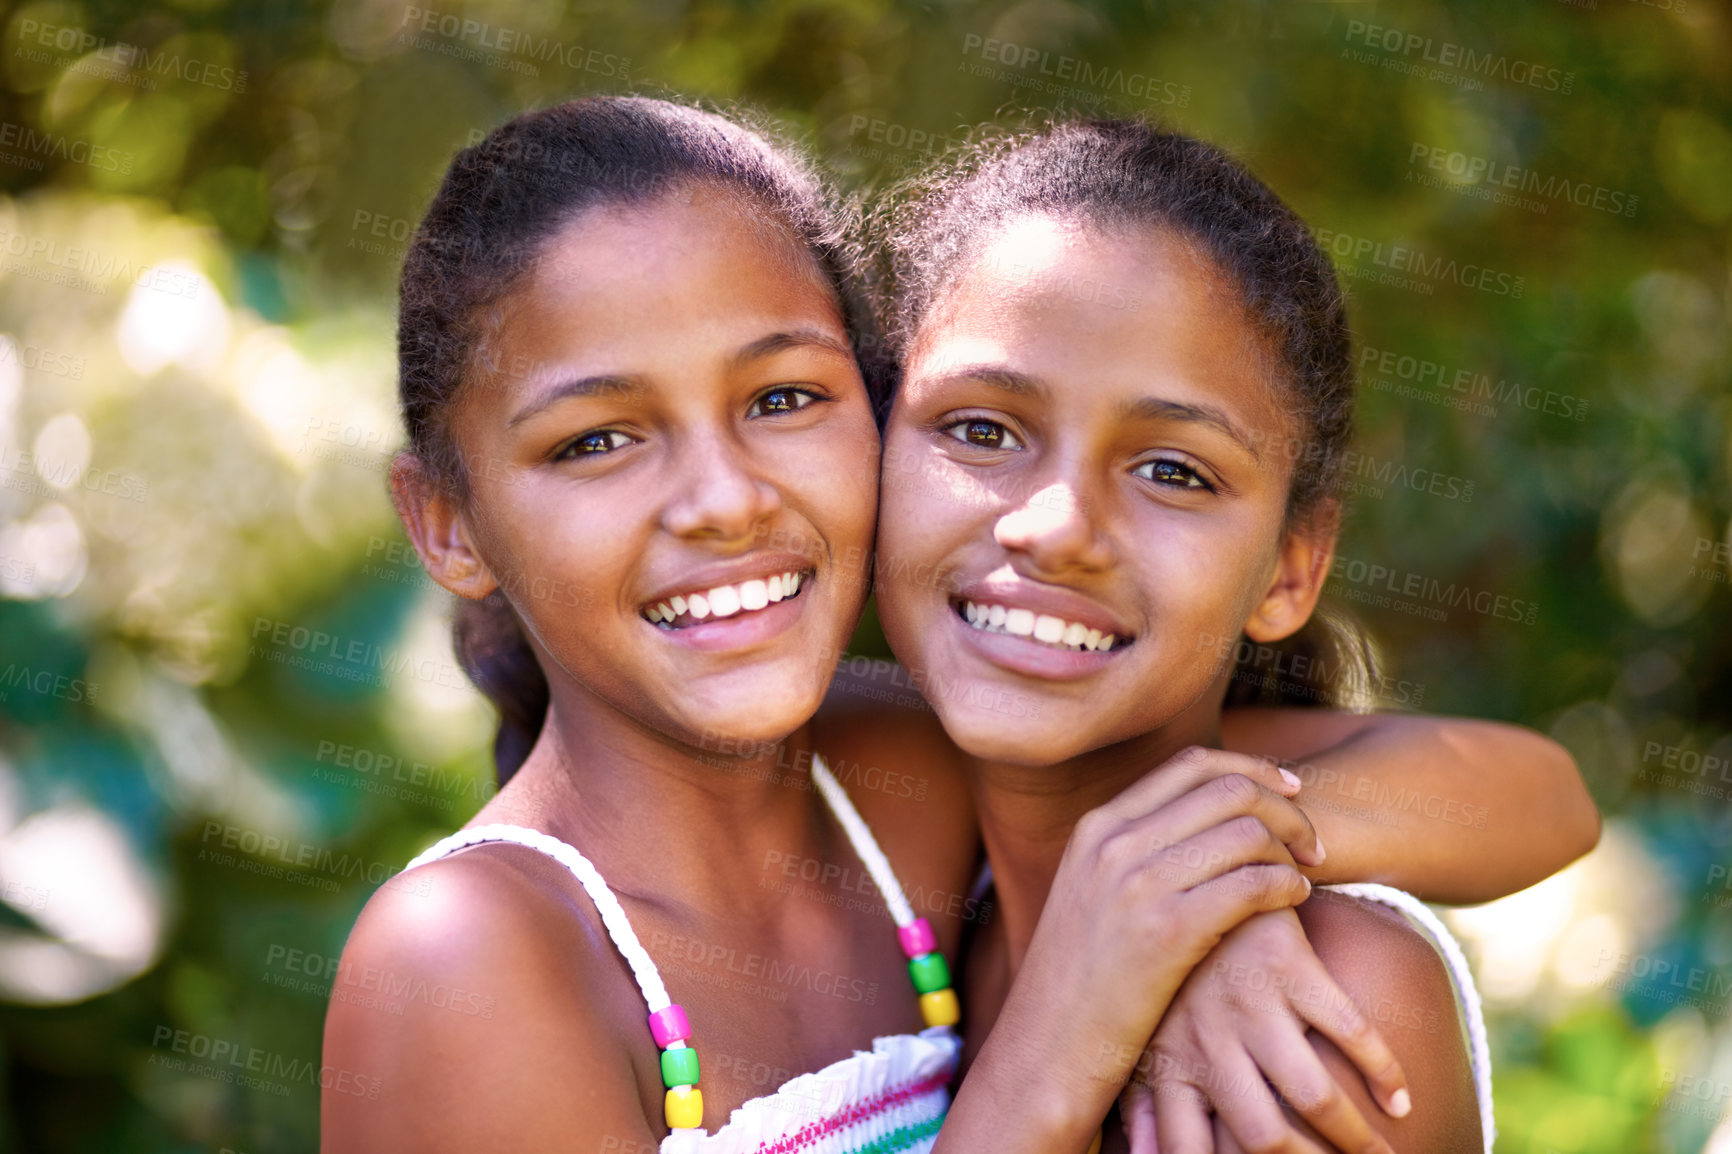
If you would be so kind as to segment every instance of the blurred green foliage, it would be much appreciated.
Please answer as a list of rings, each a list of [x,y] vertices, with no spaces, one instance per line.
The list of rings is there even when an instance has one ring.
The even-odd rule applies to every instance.
[[[985,121],[1015,122],[1051,107],[1148,115],[1231,148],[1306,215],[1348,276],[1364,380],[1352,510],[1331,592],[1372,627],[1391,660],[1385,704],[1523,721],[1569,744],[1610,820],[1606,850],[1528,915],[1476,932],[1492,1007],[1502,1151],[1609,1153],[1702,1149],[1729,1102],[1711,1089],[1732,1082],[1732,887],[1732,597],[1732,15],[1709,0],[1014,2],[976,4],[843,0],[537,3],[42,0],[6,8],[0,54],[0,1013],[0,1150],[293,1152],[316,1147],[325,971],[372,888],[491,793],[488,715],[462,683],[443,637],[445,607],[405,549],[385,492],[383,465],[400,440],[394,410],[393,289],[404,243],[452,151],[518,110],[597,90],[749,101],[785,120],[852,189],[882,188]],[[1526,926],[1516,961],[1482,952]],[[1683,999],[1652,962],[1690,976]],[[1513,836],[1542,814],[1499,816]],[[869,617],[858,646],[882,651]]]

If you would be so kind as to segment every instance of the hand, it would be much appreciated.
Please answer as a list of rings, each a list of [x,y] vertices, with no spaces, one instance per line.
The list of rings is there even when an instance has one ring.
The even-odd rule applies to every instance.
[[[1254,913],[1296,906],[1311,890],[1294,863],[1319,864],[1324,856],[1309,819],[1286,797],[1299,783],[1271,760],[1193,747],[1176,756],[1102,807],[1084,816],[1074,830],[999,1025],[981,1055],[996,1049],[992,1064],[1010,1063],[1066,1126],[1090,1113],[1097,1124],[1137,1062],[1174,994],[1190,972],[1228,931]]]
[[[1411,1109],[1403,1070],[1381,1035],[1334,980],[1314,953],[1295,912],[1282,910],[1252,917],[1226,935],[1185,982],[1156,1031],[1146,1059],[1121,1098],[1121,1116],[1134,1154],[1201,1154],[1228,1149],[1287,1154],[1320,1154],[1324,1148],[1300,1134],[1280,1107],[1283,1099],[1334,1149],[1362,1154],[1393,1154],[1389,1143],[1372,1129],[1323,1064],[1306,1037],[1307,1024],[1329,1038],[1361,1070],[1376,1101],[1392,1116],[1401,1117]],[[1223,1131],[1232,1141],[1217,1143]]]

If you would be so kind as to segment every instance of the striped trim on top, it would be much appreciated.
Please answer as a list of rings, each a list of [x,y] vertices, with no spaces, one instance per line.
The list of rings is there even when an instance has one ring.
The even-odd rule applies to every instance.
[[[759,1146],[754,1154],[797,1154],[840,1130],[862,1123],[877,1115],[937,1091],[945,1092],[950,1079],[948,1072],[933,1075],[899,1088],[893,1088],[844,1109],[832,1116],[804,1127],[793,1134]],[[872,1142],[863,1148],[886,1154],[931,1135],[915,1132],[923,1128],[917,1125],[904,1128],[907,1140],[903,1145],[885,1147]],[[947,1101],[936,1119],[941,1120],[948,1107]]]

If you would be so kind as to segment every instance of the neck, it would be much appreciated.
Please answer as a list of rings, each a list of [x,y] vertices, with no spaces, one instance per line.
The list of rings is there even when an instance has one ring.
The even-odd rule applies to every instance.
[[[540,737],[524,765],[498,796],[499,812],[486,818],[530,825],[570,843],[591,859],[613,888],[696,914],[754,919],[785,899],[764,884],[766,864],[807,857],[831,860],[837,833],[810,779],[813,734],[810,720],[780,742],[748,746],[750,756],[712,743],[693,745],[652,729],[587,695],[556,693]]]
[[[1051,765],[1035,766],[975,761],[972,785],[984,843],[992,869],[998,915],[996,922],[1009,972],[1013,977],[1027,951],[1073,828],[1085,813],[1105,803],[1184,748],[1193,745],[1220,746],[1218,711],[1204,722],[1164,728]]]

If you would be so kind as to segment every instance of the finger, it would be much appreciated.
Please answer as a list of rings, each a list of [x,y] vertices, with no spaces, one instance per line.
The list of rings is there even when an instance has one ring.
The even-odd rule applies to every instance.
[[[1405,1117],[1411,1110],[1411,1100],[1403,1067],[1379,1030],[1340,987],[1319,960],[1304,995],[1291,1000],[1292,1006],[1305,1021],[1335,1044],[1363,1075],[1373,1099],[1392,1117]],[[1308,1054],[1315,1054],[1307,1042],[1305,1049]]]
[[[1216,1060],[1206,1089],[1218,1119],[1241,1148],[1263,1154],[1325,1154],[1322,1148],[1299,1132],[1283,1111],[1279,1100],[1266,1084],[1262,1073],[1246,1051],[1237,1047]]]
[[[1157,1141],[1155,1101],[1153,1088],[1139,1076],[1134,1076],[1119,1097],[1120,1118],[1131,1154],[1158,1154],[1162,1148]]]
[[[1151,845],[1175,845],[1234,818],[1248,815],[1262,822],[1302,864],[1316,865],[1324,859],[1314,826],[1301,807],[1243,775],[1234,774],[1216,778],[1189,791],[1151,815],[1126,823],[1116,834],[1129,837],[1147,839]]]
[[[1294,866],[1294,860],[1286,847],[1255,818],[1239,817],[1208,830],[1179,845],[1165,848],[1150,858],[1147,865],[1164,889],[1184,891],[1248,866],[1260,864]]]
[[[1219,777],[1236,774],[1248,777],[1278,794],[1290,796],[1299,791],[1300,779],[1289,771],[1284,774],[1278,760],[1272,757],[1238,753],[1192,745],[1156,767],[1100,808],[1122,820],[1131,820],[1151,813],[1199,785]]]
[[[1216,1149],[1206,1096],[1197,1087],[1181,1082],[1162,1082],[1159,1086],[1154,1118],[1157,1143],[1160,1154],[1209,1154]]]
[[[1250,1039],[1247,1043],[1253,1059],[1292,1109],[1305,1118],[1318,1135],[1338,1149],[1353,1154],[1394,1154],[1388,1142],[1371,1128],[1353,1101],[1343,1090],[1306,1039],[1302,1026],[1273,1031],[1271,1037]]]
[[[1290,865],[1256,864],[1245,866],[1191,888],[1178,896],[1179,922],[1206,936],[1212,934],[1217,938],[1255,914],[1300,905],[1311,893],[1311,882]],[[1205,942],[1211,949],[1213,942]]]
[[[1243,1149],[1232,1136],[1231,1132],[1218,1116],[1214,1116],[1211,1121],[1216,1154],[1245,1154]]]

